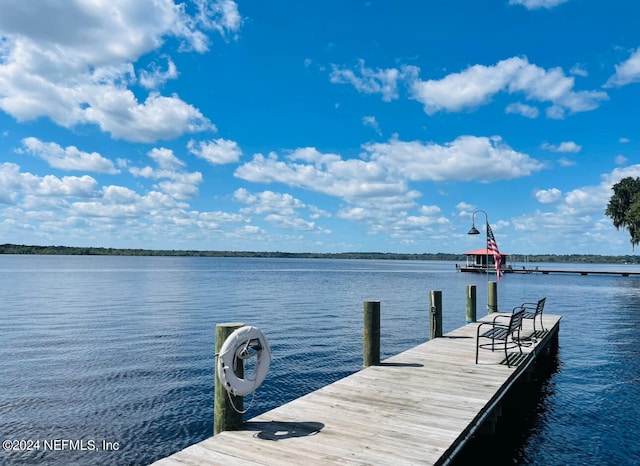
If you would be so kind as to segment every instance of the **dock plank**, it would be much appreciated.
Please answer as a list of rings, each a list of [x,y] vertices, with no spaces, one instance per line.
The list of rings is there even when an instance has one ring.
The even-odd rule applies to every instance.
[[[472,431],[479,428],[483,419],[526,369],[542,345],[547,345],[559,328],[560,316],[546,315],[543,320],[548,332],[532,346],[522,349],[527,355],[519,366],[508,367],[500,363],[505,352],[480,350],[480,363],[475,365],[476,323],[465,325],[441,337],[419,345],[384,361],[380,365],[369,367],[245,422],[243,430],[223,432],[154,463],[158,466],[204,465],[324,465],[328,464],[363,465],[443,464],[450,459],[449,455],[464,443]]]

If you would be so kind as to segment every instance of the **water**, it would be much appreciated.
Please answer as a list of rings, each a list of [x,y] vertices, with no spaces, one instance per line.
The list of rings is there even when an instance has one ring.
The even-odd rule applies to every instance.
[[[75,465],[145,465],[212,435],[215,325],[222,322],[241,322],[259,327],[270,341],[273,357],[270,372],[245,415],[247,419],[359,370],[362,365],[362,303],[366,300],[381,300],[382,352],[383,359],[427,340],[429,290],[442,290],[445,332],[465,324],[465,289],[467,284],[477,284],[478,315],[484,315],[487,279],[484,275],[459,273],[451,262],[161,257],[0,256],[0,440],[33,442],[13,445],[30,451],[0,451],[0,463],[10,465],[32,464]],[[508,274],[499,284],[499,305],[502,310],[547,296],[546,312],[562,315],[557,366],[541,383],[518,436],[508,439],[509,464],[532,465],[639,464],[640,416],[640,277]]]

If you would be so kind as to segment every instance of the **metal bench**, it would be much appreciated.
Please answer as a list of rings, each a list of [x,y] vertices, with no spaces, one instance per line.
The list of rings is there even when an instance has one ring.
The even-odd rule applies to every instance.
[[[476,348],[476,364],[478,364],[479,352],[479,348],[489,349],[493,352],[496,347],[496,341],[500,342],[504,349],[505,357],[508,367],[510,366],[507,350],[513,348],[517,347],[521,355],[522,353],[520,334],[522,329],[522,323],[525,313],[525,309],[515,309],[512,314],[499,314],[495,316],[491,322],[483,322],[477,327]],[[486,343],[480,343],[481,338],[492,340]],[[508,319],[508,324],[505,320]]]
[[[537,335],[536,323],[536,319],[539,319],[541,329],[543,332],[545,331],[542,320],[542,315],[546,300],[546,296],[535,303],[524,303],[513,310],[520,309],[524,310],[524,319],[533,319],[533,325],[534,335]]]

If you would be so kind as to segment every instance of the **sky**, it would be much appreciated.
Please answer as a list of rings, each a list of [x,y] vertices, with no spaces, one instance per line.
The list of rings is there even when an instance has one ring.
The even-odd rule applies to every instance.
[[[484,247],[484,235],[467,235],[473,220],[482,232],[488,220],[502,253],[634,255],[627,230],[617,231],[604,213],[615,183],[626,176],[640,177],[640,2],[620,0],[325,0],[321,1],[191,0],[0,0],[0,243],[152,249],[312,252],[462,253]]]

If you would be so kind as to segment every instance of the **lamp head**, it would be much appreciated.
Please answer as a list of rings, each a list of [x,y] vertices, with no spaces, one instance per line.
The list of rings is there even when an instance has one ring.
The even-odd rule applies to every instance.
[[[476,235],[480,234],[479,230],[474,226],[476,225],[472,225],[472,227],[469,231],[468,234],[471,235]]]

